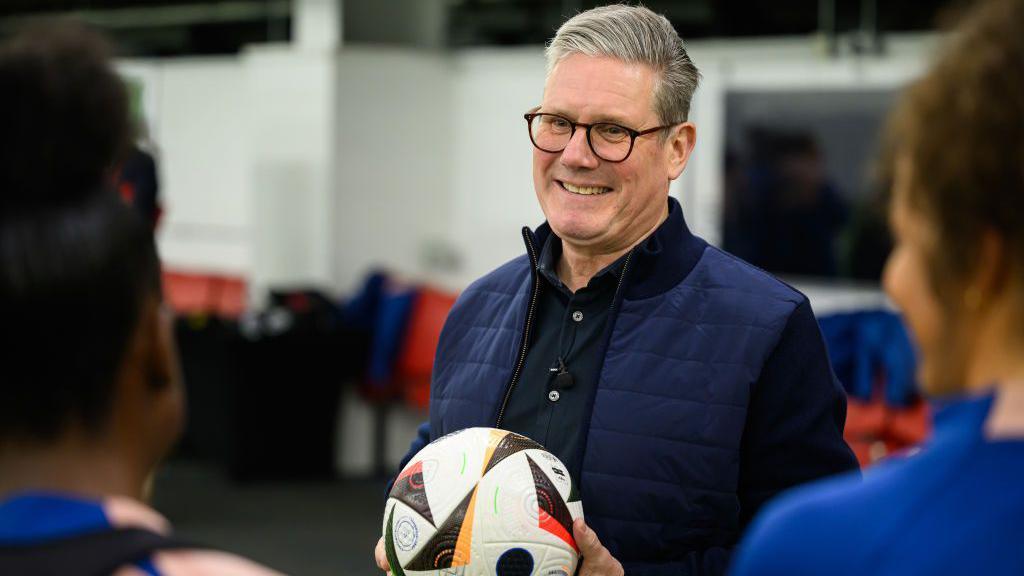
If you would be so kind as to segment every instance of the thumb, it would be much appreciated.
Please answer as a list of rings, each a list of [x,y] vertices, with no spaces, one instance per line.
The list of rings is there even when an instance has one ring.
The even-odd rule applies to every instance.
[[[602,548],[602,544],[594,531],[588,527],[582,518],[577,518],[573,524],[573,534],[582,555],[584,556],[597,554]]]

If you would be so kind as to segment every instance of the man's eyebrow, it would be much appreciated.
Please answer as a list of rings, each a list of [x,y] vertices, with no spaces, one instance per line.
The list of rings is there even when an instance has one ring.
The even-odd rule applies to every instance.
[[[590,120],[589,124],[598,123],[613,123],[627,127],[631,127],[628,122],[620,117],[608,114],[600,114]],[[557,108],[546,108],[542,106],[537,111],[541,113],[545,113],[556,114],[577,122],[579,121],[578,116],[563,109]]]

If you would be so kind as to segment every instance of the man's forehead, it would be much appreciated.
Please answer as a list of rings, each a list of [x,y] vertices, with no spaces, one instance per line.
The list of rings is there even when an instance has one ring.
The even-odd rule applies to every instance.
[[[573,54],[563,59],[553,68],[546,81],[541,106],[541,112],[557,113],[579,121],[608,121],[628,124],[646,119],[653,114],[653,92],[655,76],[654,71],[645,65],[625,62],[614,58]]]

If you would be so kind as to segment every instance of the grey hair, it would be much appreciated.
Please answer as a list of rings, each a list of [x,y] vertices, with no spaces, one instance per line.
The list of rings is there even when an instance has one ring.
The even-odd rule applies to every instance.
[[[657,73],[657,79],[654,94],[654,109],[663,125],[687,121],[692,96],[698,85],[700,74],[684,48],[683,41],[667,18],[645,7],[616,4],[596,8],[577,14],[562,25],[545,49],[548,76],[561,60],[573,54],[616,58],[625,62],[647,65]]]

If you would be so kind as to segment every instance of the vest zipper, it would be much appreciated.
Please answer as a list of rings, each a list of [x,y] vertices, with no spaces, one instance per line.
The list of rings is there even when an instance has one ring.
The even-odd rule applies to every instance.
[[[528,248],[531,264],[531,272],[533,279],[533,286],[531,292],[530,304],[528,309],[521,346],[517,363],[511,379],[507,387],[498,415],[495,428],[500,428],[506,408],[514,388],[519,378],[524,365],[529,345],[530,334],[538,296],[540,279],[537,271],[538,261],[536,250],[527,230],[523,229],[523,237]]]
[[[608,321],[610,322],[614,320],[614,313],[616,306],[619,301],[619,294],[623,284],[630,262],[632,256],[634,252],[635,248],[628,252],[622,268],[620,272],[616,289],[613,295],[612,304],[609,310],[613,313],[609,317]]]

